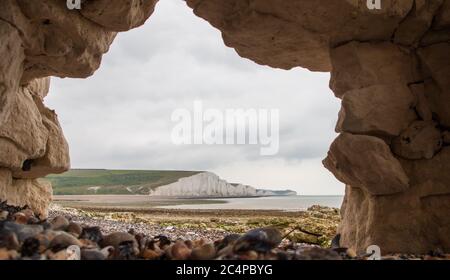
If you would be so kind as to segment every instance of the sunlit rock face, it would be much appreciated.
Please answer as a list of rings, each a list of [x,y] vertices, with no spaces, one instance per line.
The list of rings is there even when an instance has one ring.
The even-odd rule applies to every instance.
[[[341,245],[363,252],[371,244],[379,245],[383,252],[425,252],[438,249],[450,251],[449,207],[450,187],[448,150],[450,139],[450,0],[383,0],[381,9],[368,9],[366,0],[186,0],[187,5],[199,16],[221,31],[225,44],[235,49],[239,55],[260,64],[283,69],[302,67],[315,71],[331,72],[330,87],[343,102],[336,129],[341,134],[332,145],[324,164],[337,178],[347,185],[345,201],[342,208]],[[34,192],[44,193],[35,178],[67,170],[69,166],[68,148],[55,114],[42,103],[48,91],[48,76],[85,78],[93,74],[101,64],[102,55],[107,52],[117,33],[142,25],[155,9],[156,0],[84,0],[81,11],[67,9],[65,0],[1,0],[0,6],[0,166],[5,172],[0,199],[24,197]],[[26,185],[21,193],[11,189],[16,184]],[[42,198],[35,208],[38,213],[47,200]],[[10,199],[20,205],[19,199]]]
[[[250,186],[239,184],[232,184],[222,179],[214,173],[208,172],[203,172],[189,177],[185,177],[178,180],[178,181],[165,186],[161,186],[150,192],[150,196],[179,197],[247,197],[270,196],[274,195],[272,191],[258,190]]]

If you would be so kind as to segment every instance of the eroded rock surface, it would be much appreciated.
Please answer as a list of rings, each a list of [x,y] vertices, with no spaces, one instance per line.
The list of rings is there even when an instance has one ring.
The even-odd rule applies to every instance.
[[[2,201],[6,201],[10,205],[21,207],[29,206],[40,218],[45,219],[48,215],[48,207],[52,199],[52,188],[50,183],[44,180],[30,179],[14,179],[10,170],[0,168],[0,197]]]
[[[324,164],[338,179],[344,183],[351,183],[353,186],[361,188],[373,195],[387,195],[406,191],[409,187],[409,180],[404,171],[399,161],[395,158],[387,144],[379,138],[371,136],[342,133],[333,143]]]
[[[288,69],[299,66],[315,71],[331,71],[331,63],[329,54],[330,46],[336,46],[351,41],[389,41],[399,25],[409,13],[413,6],[414,0],[389,0],[383,1],[384,10],[368,10],[365,0],[346,0],[342,1],[324,0],[297,0],[293,1],[275,0],[256,0],[252,1],[232,0],[186,0],[187,4],[193,9],[196,15],[207,20],[215,27],[221,30],[224,41],[227,46],[235,48],[240,55],[261,64],[279,68]]]
[[[100,66],[102,55],[107,52],[118,31],[124,31],[142,25],[153,11],[157,0],[101,1],[83,1],[82,12],[67,9],[66,1],[56,0],[33,1],[29,0],[1,0],[0,5],[0,166],[1,171],[0,200],[16,206],[28,206],[41,216],[45,217],[52,193],[50,184],[37,179],[52,173],[61,173],[68,170],[70,166],[69,149],[55,112],[44,105],[44,100],[50,89],[50,76],[84,78],[93,74]]]
[[[87,1],[80,11],[83,16],[95,22],[109,30],[114,31],[126,31],[141,25],[148,19],[153,12],[156,4],[158,0],[97,0],[95,1]]]
[[[186,0],[194,13],[221,31],[225,44],[235,49],[239,55],[261,64],[284,69],[303,67],[315,71],[331,72],[330,86],[338,98],[342,99],[342,108],[336,128],[341,134],[332,145],[324,164],[336,177],[347,185],[345,202],[342,208],[341,244],[362,253],[370,243],[379,245],[384,252],[425,252],[438,249],[450,251],[449,207],[450,187],[448,151],[450,124],[450,0],[383,0],[381,9],[368,9],[367,0]],[[55,113],[46,108],[42,102],[48,91],[47,80],[38,80],[50,76],[83,78],[93,74],[100,65],[102,55],[107,52],[117,32],[136,27],[144,23],[155,7],[156,0],[82,1],[82,11],[68,10],[63,0],[2,0],[0,4],[0,118],[0,167],[8,172],[0,198],[13,194],[9,185],[23,184],[34,191],[21,191],[25,200],[29,193],[39,190],[35,178],[54,172],[62,172],[69,167],[68,150]]]
[[[439,172],[450,173],[444,166],[428,169],[445,161],[450,123],[450,68],[450,0],[382,1],[381,9],[369,10],[365,0],[340,1],[314,0],[278,1],[257,0],[251,1],[187,0],[196,15],[205,19],[221,31],[225,44],[236,49],[238,54],[261,64],[286,69],[299,66],[315,71],[331,71],[330,87],[338,98],[343,99],[336,130],[341,134],[332,145],[324,164],[336,177],[347,185],[346,199],[342,209],[343,222],[339,230],[343,237],[341,243],[362,253],[370,244],[377,244],[385,251],[424,252],[438,248],[449,251],[450,236],[448,203],[450,180]],[[425,184],[417,182],[429,179]],[[410,165],[417,167],[412,172]],[[439,192],[432,191],[439,187]]]

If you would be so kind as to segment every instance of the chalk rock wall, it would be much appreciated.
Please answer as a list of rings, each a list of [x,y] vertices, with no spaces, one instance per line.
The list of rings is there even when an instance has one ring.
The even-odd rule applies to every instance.
[[[272,191],[258,190],[250,186],[239,184],[232,184],[222,179],[214,173],[208,172],[202,172],[189,177],[185,177],[180,179],[176,182],[163,186],[161,186],[150,192],[150,196],[186,197],[245,197],[268,196],[274,195]]]
[[[388,251],[406,252],[411,251],[426,252],[435,249],[450,250],[450,176],[450,149],[443,139],[450,127],[446,124],[446,113],[450,105],[446,100],[450,95],[448,84],[450,80],[449,72],[441,73],[450,66],[450,45],[443,43],[428,45],[422,44],[406,46],[396,43],[397,32],[393,42],[379,43],[367,43],[353,42],[331,49],[333,67],[331,85],[336,94],[342,98],[342,106],[336,130],[342,133],[332,145],[324,164],[339,179],[347,185],[346,200],[342,208],[343,223],[340,228],[342,244],[353,246],[361,250],[371,244],[376,244]],[[428,17],[430,24],[433,17]],[[408,36],[414,35],[411,30]]]
[[[51,184],[37,179],[52,173],[60,173],[69,169],[70,163],[68,146],[59,123],[55,112],[47,108],[43,103],[43,98],[48,94],[50,78],[42,78],[30,81],[27,85],[18,87],[18,91],[9,93],[2,92],[3,102],[0,107],[0,171],[0,200],[9,202],[7,204],[23,207],[27,205],[42,217],[47,217],[47,208],[52,196]]]
[[[49,92],[50,82],[49,76],[85,78],[93,74],[100,65],[103,54],[107,52],[117,33],[142,25],[151,14],[157,1],[124,0],[92,1],[82,1],[83,8],[81,12],[67,9],[66,0],[0,0],[0,191],[0,201],[7,201],[10,205],[23,206],[27,205],[43,218],[47,215],[47,208],[51,200],[52,192],[51,185],[38,179],[52,173],[60,173],[69,169],[70,163],[68,146],[58,121],[57,114],[44,105],[44,99]]]
[[[331,71],[330,87],[343,102],[335,130],[341,134],[331,146],[324,164],[338,179],[347,185],[345,199],[341,210],[343,220],[339,229],[341,245],[362,252],[371,244],[379,245],[383,253],[394,252],[425,252],[438,249],[450,251],[450,113],[450,0],[382,0],[382,9],[368,10],[367,0],[295,0],[291,1],[275,0],[232,1],[212,0],[186,0],[195,14],[205,19],[221,31],[225,44],[233,48],[242,56],[261,64],[284,69],[300,66],[315,71]]]

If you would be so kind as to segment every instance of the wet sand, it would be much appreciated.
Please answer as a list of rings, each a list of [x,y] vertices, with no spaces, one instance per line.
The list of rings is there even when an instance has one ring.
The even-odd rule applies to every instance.
[[[219,200],[210,201],[212,200],[193,198],[171,198],[153,197],[146,195],[54,195],[53,201],[58,204],[69,207],[80,208],[85,208],[89,207],[98,208],[116,208],[132,210],[133,209],[151,209],[157,207],[192,204],[210,204],[225,203],[225,201]]]

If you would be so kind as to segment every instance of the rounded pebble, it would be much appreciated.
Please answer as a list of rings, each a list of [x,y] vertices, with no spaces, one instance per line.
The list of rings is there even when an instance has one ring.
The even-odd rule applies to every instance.
[[[191,259],[196,260],[209,260],[213,259],[216,255],[216,249],[213,243],[208,243],[193,249],[191,255]]]
[[[57,231],[62,230],[62,231],[67,229],[66,228],[69,226],[69,222],[66,217],[60,216],[56,216],[58,217],[53,218],[50,222],[51,225],[53,230]]]

